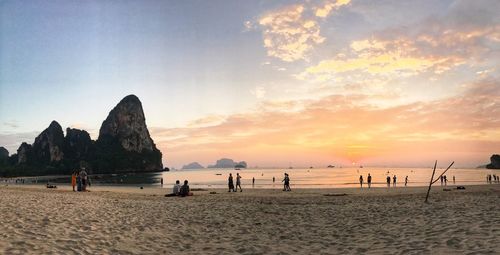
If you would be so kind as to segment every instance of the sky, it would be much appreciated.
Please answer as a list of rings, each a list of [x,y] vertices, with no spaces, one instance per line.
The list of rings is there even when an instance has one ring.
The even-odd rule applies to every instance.
[[[244,0],[184,1],[22,1],[0,0],[0,144],[14,154],[22,141],[29,143],[55,119],[65,127],[85,129],[96,139],[101,124],[111,109],[126,95],[136,94],[142,102],[149,130],[154,141],[163,154],[163,165],[178,168],[195,160],[205,166],[223,157],[247,161],[251,167],[263,167],[347,165],[427,167],[437,159],[445,165],[454,160],[459,167],[473,167],[487,163],[491,155],[500,151],[500,1],[434,0],[409,1],[397,0],[248,1]]]

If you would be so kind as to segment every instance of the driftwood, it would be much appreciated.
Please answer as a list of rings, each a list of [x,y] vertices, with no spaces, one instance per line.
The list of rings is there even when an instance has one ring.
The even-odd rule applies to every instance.
[[[437,160],[436,159],[435,164],[433,170],[433,171],[430,182],[427,193],[425,201],[427,204],[431,188],[432,184],[433,184],[439,180],[452,166],[454,163],[454,161],[449,165],[443,173],[441,173],[434,181],[434,177],[436,169],[437,164]]]

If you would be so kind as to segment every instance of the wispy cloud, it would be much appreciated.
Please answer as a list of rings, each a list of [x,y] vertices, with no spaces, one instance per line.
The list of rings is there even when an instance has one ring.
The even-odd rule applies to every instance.
[[[351,0],[340,0],[335,2],[326,1],[323,6],[315,6],[309,3],[293,5],[288,6],[269,12],[261,17],[257,22],[261,27],[263,31],[264,47],[266,48],[268,56],[274,57],[286,62],[291,62],[299,60],[307,60],[308,54],[313,50],[315,46],[325,42],[325,37],[320,35],[320,28],[319,19],[328,16],[332,10],[348,4]],[[313,11],[313,15],[309,14]]]
[[[318,17],[324,18],[328,16],[331,12],[333,9],[337,9],[344,5],[350,4],[351,0],[338,0],[336,1],[327,1],[323,6],[317,7],[315,9],[315,15]]]

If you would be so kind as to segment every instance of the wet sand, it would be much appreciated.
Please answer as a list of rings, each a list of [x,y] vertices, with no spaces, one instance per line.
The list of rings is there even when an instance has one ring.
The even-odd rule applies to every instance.
[[[225,190],[194,191],[195,196],[183,198],[162,196],[171,189],[118,187],[92,187],[90,192],[72,192],[70,187],[64,186],[57,189],[47,189],[43,186],[0,186],[0,253],[5,254],[173,254],[177,253],[190,254],[358,254],[465,254],[470,253],[491,254],[500,253],[500,184],[468,186],[466,190],[461,191],[449,186],[452,191],[444,191],[442,186],[434,186],[428,205],[424,203],[426,188],[324,189],[295,189],[291,192],[283,192],[279,189],[246,189],[241,193],[229,193]]]

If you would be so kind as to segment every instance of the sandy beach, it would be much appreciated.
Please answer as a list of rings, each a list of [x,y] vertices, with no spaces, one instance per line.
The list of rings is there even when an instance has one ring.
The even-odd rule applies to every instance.
[[[70,187],[64,186],[52,190],[41,186],[0,186],[0,253],[5,254],[174,254],[180,252],[187,254],[358,254],[466,254],[470,253],[493,254],[500,253],[500,184],[478,186],[468,186],[466,190],[445,191],[439,186],[434,187],[428,204],[424,203],[426,188],[326,189],[294,189],[291,193],[278,190],[248,189],[241,193],[229,193],[224,190],[195,191],[195,196],[183,198],[162,196],[169,190],[156,188],[145,188],[93,187],[90,192],[72,192]]]

